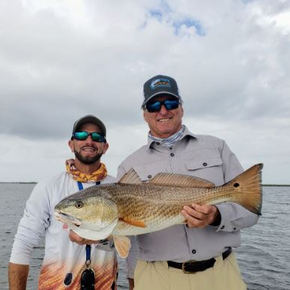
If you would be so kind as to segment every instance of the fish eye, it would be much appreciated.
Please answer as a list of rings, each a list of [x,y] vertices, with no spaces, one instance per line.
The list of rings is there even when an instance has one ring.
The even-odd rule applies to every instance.
[[[83,207],[83,202],[81,201],[76,201],[75,205],[76,209],[77,207],[78,209]]]

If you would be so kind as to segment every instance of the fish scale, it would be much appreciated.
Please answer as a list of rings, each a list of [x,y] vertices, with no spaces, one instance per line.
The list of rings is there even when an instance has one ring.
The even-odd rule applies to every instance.
[[[184,222],[184,218],[180,213],[184,205],[189,205],[194,202],[199,203],[209,202],[218,198],[217,193],[219,193],[221,200],[224,200],[228,193],[218,189],[214,190],[203,188],[191,189],[193,188],[180,188],[168,187],[164,186],[161,188],[149,184],[137,187],[134,185],[125,185],[119,184],[114,190],[119,193],[112,195],[112,199],[118,206],[119,215],[123,217],[126,220],[142,220],[146,225],[146,229],[137,227],[124,222],[119,222],[113,233],[116,235],[136,235],[150,232],[165,228],[170,225]]]
[[[68,223],[80,235],[85,238],[91,239],[95,238],[100,239],[106,238],[109,234],[124,236],[143,234],[160,230],[176,224],[180,224],[184,222],[184,218],[180,213],[184,205],[191,205],[192,203],[205,204],[217,204],[223,202],[234,202],[257,214],[261,214],[262,198],[261,173],[264,164],[256,164],[229,182],[221,186],[216,187],[211,182],[194,177],[185,175],[162,173],[157,174],[153,179],[145,183],[141,181],[136,172],[132,169],[122,177],[118,183],[101,185],[88,188],[66,198],[59,203],[55,208],[56,218],[63,222]],[[75,207],[77,203],[79,207]]]

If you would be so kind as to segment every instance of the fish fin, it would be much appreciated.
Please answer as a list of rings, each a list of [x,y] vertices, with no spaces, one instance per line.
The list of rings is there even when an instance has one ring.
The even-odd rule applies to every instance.
[[[125,223],[129,224],[133,226],[145,228],[146,226],[145,222],[141,220],[132,220],[124,218],[119,218],[119,221],[121,221]]]
[[[132,167],[128,172],[125,173],[119,181],[118,183],[129,184],[141,184],[142,182],[140,178],[136,172]]]
[[[152,184],[163,186],[185,187],[195,187],[212,188],[216,186],[211,182],[200,178],[199,178],[187,175],[178,174],[166,173],[158,173],[153,179],[148,182]]]
[[[125,236],[113,236],[114,242],[115,247],[120,257],[124,259],[128,256],[130,248],[131,248],[131,242],[129,238]]]
[[[255,214],[261,215],[262,201],[262,190],[261,177],[261,173],[263,166],[262,162],[253,166],[242,173],[229,182],[221,187],[232,187],[234,193],[230,201],[235,202],[239,204]]]

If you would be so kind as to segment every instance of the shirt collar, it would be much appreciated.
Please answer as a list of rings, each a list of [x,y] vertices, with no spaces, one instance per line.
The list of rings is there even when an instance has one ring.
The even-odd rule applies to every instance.
[[[189,137],[197,139],[197,135],[194,134],[190,132],[186,126],[184,124],[183,127],[184,125],[184,130],[182,138],[178,141],[181,141],[184,137],[189,136]],[[151,145],[155,142],[153,140],[148,137],[147,150],[148,150],[153,146]]]

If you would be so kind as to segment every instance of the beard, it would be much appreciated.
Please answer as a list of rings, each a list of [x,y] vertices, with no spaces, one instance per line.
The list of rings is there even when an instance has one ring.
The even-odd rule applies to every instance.
[[[96,156],[92,157],[85,157],[80,154],[80,153],[75,151],[74,154],[75,154],[75,158],[77,159],[84,164],[89,165],[94,163],[100,160],[100,159],[102,155],[103,154],[97,154]]]

